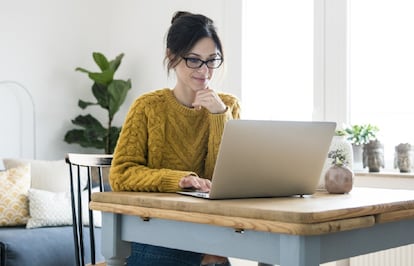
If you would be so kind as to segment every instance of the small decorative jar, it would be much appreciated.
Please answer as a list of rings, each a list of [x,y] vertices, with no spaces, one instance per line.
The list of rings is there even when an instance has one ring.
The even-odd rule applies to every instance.
[[[333,164],[334,166],[334,159],[331,157],[329,157],[329,154],[340,151],[344,157],[343,160],[343,164],[346,164],[348,168],[352,169],[353,161],[353,150],[352,145],[346,138],[346,136],[335,135],[332,140],[329,150],[328,155],[326,159],[320,176],[320,180],[318,185],[318,189],[322,190],[325,189],[325,175],[326,173]]]
[[[341,194],[348,193],[352,190],[354,173],[351,169],[344,165],[335,164],[329,168],[325,175],[325,187],[328,192],[334,194]]]

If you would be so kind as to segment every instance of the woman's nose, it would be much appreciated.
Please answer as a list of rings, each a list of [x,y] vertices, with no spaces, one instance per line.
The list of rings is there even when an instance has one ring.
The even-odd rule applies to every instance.
[[[197,72],[203,73],[208,72],[209,69],[208,68],[206,64],[202,64],[201,67],[200,66],[197,70]]]

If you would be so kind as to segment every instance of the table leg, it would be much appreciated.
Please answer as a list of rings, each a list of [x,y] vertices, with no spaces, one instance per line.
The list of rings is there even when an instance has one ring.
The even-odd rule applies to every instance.
[[[320,238],[317,236],[308,236],[286,235],[281,235],[281,243],[284,243],[280,248],[280,266],[320,266]]]
[[[126,259],[130,254],[131,250],[131,246],[129,242],[123,241],[121,239],[121,215],[110,213],[102,212],[102,253],[105,258],[106,264],[108,266],[122,266],[126,265]]]

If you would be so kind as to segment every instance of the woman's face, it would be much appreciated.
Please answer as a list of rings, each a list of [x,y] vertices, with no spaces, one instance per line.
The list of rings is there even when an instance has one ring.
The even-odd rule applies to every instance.
[[[179,63],[175,68],[175,70],[177,77],[177,83],[176,88],[179,88],[195,92],[199,90],[206,89],[209,85],[209,83],[213,76],[214,70],[209,68],[204,63],[201,67],[193,69],[194,68],[189,68],[186,64],[186,60],[182,59]],[[204,61],[220,58],[220,54],[216,47],[215,42],[210,38],[203,38],[196,43],[189,53],[184,56],[185,58],[196,59],[200,59]]]

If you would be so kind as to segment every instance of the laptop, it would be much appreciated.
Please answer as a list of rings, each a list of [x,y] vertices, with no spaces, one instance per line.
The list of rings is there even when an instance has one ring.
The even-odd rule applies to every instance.
[[[186,191],[181,191],[177,193],[198,197],[212,199],[224,199],[270,197],[277,197],[313,194],[317,188],[322,170],[336,126],[336,122],[294,121],[237,120],[231,120],[226,123],[214,170],[210,192]]]

